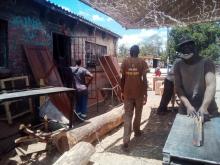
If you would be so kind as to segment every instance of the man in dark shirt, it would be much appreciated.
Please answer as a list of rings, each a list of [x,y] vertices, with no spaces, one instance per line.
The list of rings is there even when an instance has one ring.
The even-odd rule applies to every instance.
[[[174,82],[175,90],[181,101],[179,109],[179,113],[183,114],[187,114],[193,117],[200,115],[203,117],[207,115],[214,115],[218,113],[217,108],[218,110],[216,103],[214,99],[216,88],[215,66],[211,60],[203,58],[204,57],[199,56],[198,51],[196,48],[195,43],[192,39],[184,37],[178,45],[177,50],[180,54],[181,59],[175,64],[174,69]]]
[[[88,92],[88,86],[91,82],[93,78],[93,75],[86,69],[82,67],[81,66],[81,60],[79,59],[80,60],[76,60],[76,66],[74,67],[69,67],[71,68],[74,80],[74,84],[73,85],[77,92],[76,93],[76,108],[75,112],[79,119],[83,121],[86,119],[87,115],[86,116],[87,112]],[[88,77],[88,81],[86,83],[86,77]]]
[[[157,110],[157,114],[160,115],[165,115],[168,111],[168,105],[172,98],[172,97],[176,97],[174,95],[174,69],[175,63],[179,60],[177,59],[176,59],[173,64],[173,65],[167,75],[164,80],[164,88],[163,92],[159,106]]]
[[[130,55],[131,57],[126,58],[122,63],[121,68],[122,78],[121,78],[122,100],[124,100],[124,107],[125,111],[124,120],[124,126],[123,145],[123,149],[127,150],[129,141],[130,141],[133,113],[134,115],[134,108],[135,110],[135,116],[133,124],[133,128],[135,135],[136,136],[140,136],[141,134],[140,126],[143,103],[145,104],[147,100],[147,82],[146,75],[148,68],[147,64],[143,59],[139,58],[138,59],[139,50],[139,46],[135,45],[131,47],[130,51]]]
[[[157,110],[157,114],[159,115],[163,115],[167,113],[165,112],[169,112],[168,111],[167,107],[173,95],[174,91],[174,67],[173,65],[171,69],[168,73],[164,80],[164,88],[162,96],[158,109]]]

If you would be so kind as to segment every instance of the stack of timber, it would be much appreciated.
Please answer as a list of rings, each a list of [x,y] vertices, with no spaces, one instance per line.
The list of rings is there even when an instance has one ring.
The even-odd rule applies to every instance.
[[[109,56],[103,56],[99,58],[99,61],[101,65],[103,70],[104,70],[105,74],[109,81],[113,90],[114,90],[115,95],[116,95],[119,102],[123,101],[121,100],[121,96],[120,79],[119,66],[115,61],[113,57]]]

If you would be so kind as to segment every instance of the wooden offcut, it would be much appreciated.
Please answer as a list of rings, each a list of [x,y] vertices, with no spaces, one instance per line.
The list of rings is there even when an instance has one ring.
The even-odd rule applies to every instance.
[[[123,122],[123,115],[124,111],[123,110],[123,106],[120,106],[104,114],[91,119],[86,121],[78,126],[78,127],[69,131],[65,133],[61,133],[61,134],[55,137],[54,142],[56,145],[57,149],[61,152],[67,151],[79,142],[82,141],[90,142],[91,143],[97,140],[102,137],[110,131],[117,127],[118,126]]]
[[[34,142],[36,143],[27,144],[23,144],[15,148],[16,152],[19,156],[25,156],[30,154],[35,153],[42,151],[45,151],[47,146],[47,143],[43,142]]]
[[[95,148],[89,143],[85,142],[81,142],[77,144],[74,147],[68,151],[67,151],[52,165],[87,165],[91,156],[95,151]]]
[[[202,118],[200,115],[199,117],[194,119],[194,123],[193,138],[193,143],[192,141],[193,145],[194,145],[198,147],[202,146],[203,144],[203,125]]]

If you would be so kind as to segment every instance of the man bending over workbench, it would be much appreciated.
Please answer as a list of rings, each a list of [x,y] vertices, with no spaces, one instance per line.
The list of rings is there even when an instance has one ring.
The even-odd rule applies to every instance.
[[[181,101],[179,109],[179,114],[186,114],[192,117],[198,117],[199,114],[203,117],[217,115],[218,113],[218,109],[216,103],[214,99],[216,89],[216,85],[215,68],[214,64],[211,60],[203,58],[204,57],[199,56],[195,43],[192,39],[186,37],[181,39],[181,40],[177,46],[177,50],[180,54],[180,60],[175,64],[174,69],[174,82],[175,90]]]

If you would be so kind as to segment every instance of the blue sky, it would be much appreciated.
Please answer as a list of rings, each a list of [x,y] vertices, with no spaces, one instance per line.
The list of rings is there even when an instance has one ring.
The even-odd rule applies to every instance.
[[[167,35],[166,28],[154,29],[131,29],[127,30],[121,26],[121,25],[111,18],[105,15],[100,12],[95,10],[87,5],[83,3],[78,0],[48,0],[62,7],[67,10],[84,17],[86,19],[91,21],[96,24],[106,28],[110,30],[115,33],[116,33],[123,37],[118,41],[119,46],[123,44],[124,44],[128,47],[129,47],[134,44],[138,44],[154,35],[157,35],[161,37],[163,42],[163,47],[165,47],[166,43]]]

